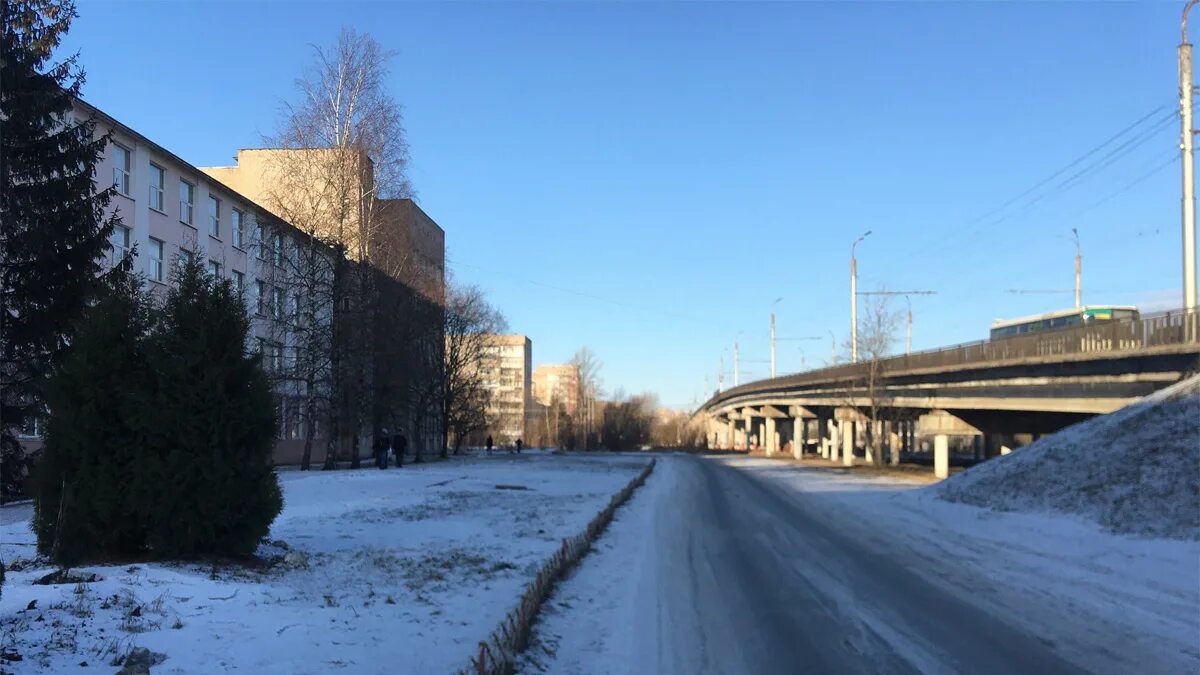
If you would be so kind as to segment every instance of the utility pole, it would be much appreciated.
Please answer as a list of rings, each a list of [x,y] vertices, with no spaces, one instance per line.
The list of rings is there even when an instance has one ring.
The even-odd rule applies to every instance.
[[[827,332],[829,332],[831,339],[831,366],[837,365],[837,359],[836,338],[832,330]]]
[[[1193,83],[1191,50],[1192,46],[1187,40],[1187,16],[1198,0],[1189,0],[1183,10],[1181,24],[1181,43],[1178,48],[1181,126],[1182,177],[1183,287],[1184,310],[1193,313],[1197,307],[1196,228],[1196,212],[1193,155]]]
[[[776,377],[776,350],[775,327],[775,317],[774,308],[783,298],[777,298],[773,304],[770,316],[770,376],[772,379]]]
[[[868,230],[853,242],[851,249],[850,273],[851,315],[851,358],[853,363],[857,363],[857,275],[855,253],[855,247],[868,236],[872,233]]]
[[[906,355],[911,354],[912,330],[912,315],[911,304],[909,295],[904,295],[907,307],[906,336]]]
[[[739,350],[736,338],[735,339],[733,350],[733,386],[739,386]]]
[[[1075,266],[1075,284],[1074,289],[1075,307],[1077,310],[1082,308],[1081,295],[1081,269],[1082,265],[1081,246],[1079,236],[1076,228],[1072,228],[1073,239],[1076,247]]]
[[[722,355],[720,359],[720,366],[718,374],[718,394],[723,390],[724,364]],[[735,387],[736,385],[736,374],[735,376]],[[735,357],[735,364],[736,362],[736,355]],[[736,354],[736,348],[735,351]]]

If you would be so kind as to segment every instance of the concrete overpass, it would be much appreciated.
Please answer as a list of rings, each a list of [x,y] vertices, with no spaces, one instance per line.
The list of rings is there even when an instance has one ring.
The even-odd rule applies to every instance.
[[[1055,331],[959,345],[880,360],[841,365],[750,383],[717,393],[696,412],[704,418],[710,448],[741,449],[756,445],[772,456],[791,441],[797,458],[810,451],[850,466],[861,438],[868,450],[880,447],[894,464],[901,453],[916,448],[916,420],[934,412],[949,414],[981,432],[979,454],[988,458],[1087,418],[1115,410],[1180,379],[1200,365],[1200,314],[1171,312],[1130,321],[1102,323]],[[935,471],[942,476],[948,473],[948,436],[934,434]]]

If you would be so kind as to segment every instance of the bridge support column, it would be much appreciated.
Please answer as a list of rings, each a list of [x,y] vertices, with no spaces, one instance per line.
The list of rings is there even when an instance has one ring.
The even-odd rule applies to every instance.
[[[982,461],[984,458],[983,435],[978,435],[973,437],[973,456],[976,461]]]
[[[793,425],[792,439],[793,447],[793,458],[797,460],[803,460],[807,443],[808,429],[807,420],[800,417],[796,417],[792,419]]]
[[[838,420],[831,420],[829,427],[829,446],[830,450],[828,459],[833,462],[838,462],[840,455],[840,449],[842,430],[844,423]]]
[[[727,421],[726,433],[722,449],[734,450],[736,444],[736,423],[732,420]]]
[[[900,453],[901,449],[900,440],[900,436],[896,430],[898,425],[904,424],[898,421],[886,421],[889,455],[889,464],[892,466],[898,466],[900,462]]]
[[[934,466],[935,476],[942,479],[947,478],[949,474],[949,439],[947,434],[937,434],[934,438]]]
[[[828,418],[823,417],[818,419],[817,430],[817,439],[821,458],[828,460],[830,456],[830,444],[829,437],[831,424]]]
[[[854,462],[855,428],[855,423],[852,421],[841,421],[842,433],[842,458],[844,466],[853,466]]]
[[[778,441],[776,431],[776,425],[775,418],[771,417],[766,417],[764,421],[763,442],[764,452],[767,457],[771,457],[775,455],[777,451],[777,445]]]

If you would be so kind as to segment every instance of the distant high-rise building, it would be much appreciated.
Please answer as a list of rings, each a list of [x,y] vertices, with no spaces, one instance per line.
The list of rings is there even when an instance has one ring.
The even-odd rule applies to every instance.
[[[532,367],[532,344],[530,339],[523,335],[495,335],[490,337],[483,361],[479,366],[484,382],[490,393],[487,413],[490,424],[489,432],[497,444],[511,443],[518,439],[527,439],[528,420],[531,413]]]
[[[567,415],[573,416],[578,412],[579,406],[580,372],[578,367],[572,364],[542,364],[535,369],[532,377],[533,397],[542,406],[562,405]]]

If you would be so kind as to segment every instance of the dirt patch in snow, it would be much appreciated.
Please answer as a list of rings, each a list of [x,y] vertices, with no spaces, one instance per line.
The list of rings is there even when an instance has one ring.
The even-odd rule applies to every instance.
[[[1118,534],[1200,540],[1200,376],[1194,376],[1118,411],[1068,427],[1011,454],[984,463],[932,487],[941,499],[1005,511],[1049,511],[1069,514],[1093,521]]]

